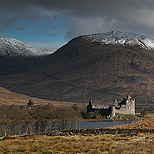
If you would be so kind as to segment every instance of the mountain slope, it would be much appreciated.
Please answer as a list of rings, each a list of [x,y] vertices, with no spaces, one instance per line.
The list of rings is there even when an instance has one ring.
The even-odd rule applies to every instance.
[[[32,46],[23,42],[12,38],[0,36],[0,75],[8,74],[16,72],[28,70],[28,67],[35,63],[42,57],[49,55],[53,53],[53,51],[48,49],[44,49],[32,47]]]
[[[57,51],[53,56],[48,58],[40,70],[45,71],[48,75],[52,75],[57,77],[61,82],[70,84],[75,86],[69,89],[66,87],[68,94],[75,93],[75,89],[78,89],[77,97],[84,97],[84,92],[86,95],[86,99],[91,98],[95,100],[110,101],[116,98],[121,98],[129,93],[134,96],[138,96],[145,100],[146,94],[151,97],[153,94],[152,90],[153,88],[154,58],[154,54],[149,50],[145,50],[138,47],[131,47],[129,46],[125,47],[109,45],[103,45],[95,43],[83,42],[75,39],[71,42]],[[63,92],[58,91],[58,95]],[[73,94],[70,96],[73,97]]]
[[[66,105],[68,106],[74,104],[70,102],[61,102],[57,101],[45,100],[32,97],[27,96],[25,95],[12,92],[4,88],[0,87],[0,105],[27,105],[27,104],[31,98],[32,102],[33,100],[34,105],[48,105],[50,104],[54,106],[66,106]]]
[[[0,56],[40,56],[53,53],[53,51],[48,49],[44,49],[32,47],[31,45],[25,43],[15,39],[7,37],[4,37],[0,36]]]
[[[54,53],[54,54],[43,57],[41,57],[35,61],[31,60],[31,64],[26,67],[26,71],[23,70],[16,73],[3,76],[0,77],[0,85],[8,89],[31,96],[32,96],[54,100],[81,102],[88,102],[89,99],[94,99],[94,102],[108,102],[113,103],[113,99],[120,99],[124,97],[128,94],[131,94],[137,101],[137,103],[145,102],[146,95],[148,95],[149,102],[154,103],[154,62],[153,41],[145,37],[134,34],[131,34],[123,32],[114,32],[116,31],[105,34],[101,34],[84,36],[80,36],[73,39]],[[144,42],[144,45],[137,42]],[[107,43],[102,43],[104,39]],[[116,42],[126,42],[121,44]],[[123,41],[119,40],[123,39]]]

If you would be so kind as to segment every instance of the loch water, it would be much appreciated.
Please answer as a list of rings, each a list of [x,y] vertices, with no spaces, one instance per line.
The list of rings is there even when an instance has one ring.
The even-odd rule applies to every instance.
[[[68,121],[64,123],[60,121],[50,122],[52,121],[46,122],[43,121],[39,123],[37,122],[28,123],[24,123],[22,122],[9,124],[5,126],[4,127],[3,125],[4,129],[0,130],[0,136],[4,136],[6,134],[10,135],[33,134],[44,132],[51,132],[56,130],[57,131],[72,129],[95,129],[102,128],[111,127],[119,125],[125,125],[123,124],[133,123],[129,121],[78,121],[74,122]],[[132,122],[136,122],[138,121],[134,121]]]
[[[127,124],[132,122],[124,121],[80,121],[79,124],[80,129],[93,129],[100,128],[111,127],[119,125],[122,125]]]

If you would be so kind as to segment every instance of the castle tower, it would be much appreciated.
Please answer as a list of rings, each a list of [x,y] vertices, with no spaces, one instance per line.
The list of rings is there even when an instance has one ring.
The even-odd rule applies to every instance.
[[[89,105],[87,105],[87,112],[92,112],[93,111],[92,106],[92,100],[89,100]]]
[[[127,114],[134,115],[135,115],[135,99],[132,99],[130,95],[129,95],[125,98],[127,99],[123,99],[121,102],[118,103],[118,107],[114,106],[117,107],[115,109],[115,113]],[[116,102],[113,103],[116,104]]]
[[[135,115],[135,99],[132,99],[130,95],[127,96],[126,104],[126,108],[130,109],[129,110],[129,112],[131,115]]]
[[[115,115],[115,106],[111,106],[111,117],[112,119]]]
[[[131,111],[134,116],[135,114],[135,99],[131,100]]]

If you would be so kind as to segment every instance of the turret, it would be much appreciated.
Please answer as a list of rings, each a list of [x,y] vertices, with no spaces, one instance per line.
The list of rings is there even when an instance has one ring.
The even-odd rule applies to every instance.
[[[116,98],[114,101],[115,108],[116,107],[118,107],[118,102]]]
[[[131,100],[131,96],[129,94],[127,97],[127,100]]]

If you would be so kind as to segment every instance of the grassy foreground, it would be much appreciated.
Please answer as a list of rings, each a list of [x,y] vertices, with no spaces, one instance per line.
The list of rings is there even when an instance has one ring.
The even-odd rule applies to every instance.
[[[81,153],[96,154],[103,153],[118,154],[133,153],[137,154],[144,153],[154,153],[154,135],[148,134],[139,134],[138,136],[130,137],[126,137],[113,135],[109,135],[105,134],[107,135],[93,136],[95,135],[89,136],[81,136],[79,135],[66,137],[62,136],[52,136],[54,137],[48,136],[39,136],[39,135],[27,137],[18,137],[15,139],[9,139],[1,141],[0,142],[0,149],[1,153],[47,153],[61,153],[68,154],[68,153],[72,154]]]
[[[85,154],[98,154],[100,153],[107,154],[153,154],[154,152],[154,134],[146,133],[145,134],[141,133],[136,136],[126,136],[126,137],[122,134],[113,135],[109,134],[96,135],[82,136],[84,135],[64,136],[52,136],[38,135],[26,136],[22,137],[20,136],[16,136],[15,139],[11,139],[0,140],[0,153],[37,153],[48,154],[53,153],[76,154]],[[141,122],[133,124],[113,127],[115,128],[120,129],[139,129],[137,128],[144,129],[154,129],[154,116],[151,116],[147,119],[146,119]]]

